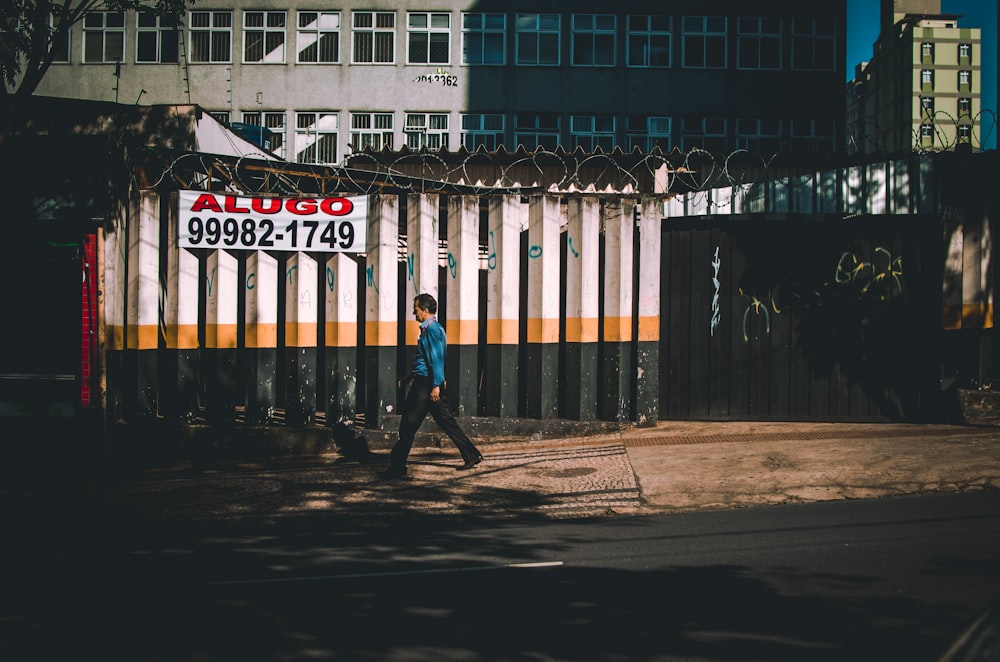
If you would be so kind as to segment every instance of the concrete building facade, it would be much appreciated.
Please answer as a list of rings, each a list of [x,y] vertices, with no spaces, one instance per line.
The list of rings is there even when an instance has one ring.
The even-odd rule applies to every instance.
[[[793,0],[754,1],[715,0],[699,3],[579,0],[571,4],[520,0],[411,0],[400,4],[378,0],[344,0],[322,8],[305,0],[197,1],[179,22],[137,12],[95,12],[72,29],[37,94],[142,104],[194,103],[226,122],[267,126],[273,133],[270,149],[288,161],[334,164],[363,149],[496,149],[581,148],[585,151],[703,149],[722,154],[742,148],[768,156],[780,152],[834,153],[844,144],[842,87],[846,26],[846,2],[804,3]]]
[[[981,28],[960,26],[960,15],[942,14],[940,0],[882,0],[880,36],[871,61],[857,66],[855,79],[848,84],[846,132],[848,153],[896,153],[910,151],[980,150],[982,145],[980,130],[982,71]]]

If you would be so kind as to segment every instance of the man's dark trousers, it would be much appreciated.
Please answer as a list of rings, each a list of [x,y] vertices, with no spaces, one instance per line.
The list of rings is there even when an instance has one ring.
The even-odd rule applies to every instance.
[[[463,460],[467,461],[480,457],[480,453],[459,426],[454,416],[449,409],[443,395],[436,401],[431,400],[430,393],[433,387],[430,378],[422,376],[414,376],[405,400],[400,424],[399,437],[390,454],[390,467],[399,470],[404,469],[416,434],[429,411],[437,424],[448,436],[456,446],[461,454]]]

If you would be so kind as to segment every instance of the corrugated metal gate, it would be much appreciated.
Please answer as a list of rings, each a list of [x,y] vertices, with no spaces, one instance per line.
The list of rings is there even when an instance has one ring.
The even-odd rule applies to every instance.
[[[931,417],[938,403],[941,292],[941,225],[928,217],[866,217],[863,223],[844,222],[740,220],[710,221],[666,220],[664,225],[660,370],[660,418],[666,419],[834,420],[855,421]]]

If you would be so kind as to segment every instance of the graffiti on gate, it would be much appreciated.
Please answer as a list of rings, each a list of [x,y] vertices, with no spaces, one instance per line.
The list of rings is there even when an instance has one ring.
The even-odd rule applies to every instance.
[[[761,330],[765,335],[770,333],[772,312],[776,315],[801,311],[838,301],[852,300],[857,303],[874,302],[884,302],[904,292],[904,273],[902,256],[896,256],[887,248],[877,246],[872,251],[871,260],[863,260],[854,250],[843,251],[836,263],[832,279],[811,287],[785,281],[779,286],[768,288],[763,298],[752,289],[738,288],[738,293],[747,300],[742,317],[742,331],[744,343],[750,341],[755,320],[762,320]],[[717,290],[713,302],[712,333],[714,333],[718,313],[716,309],[718,294],[718,247],[712,265],[716,272],[712,282]]]

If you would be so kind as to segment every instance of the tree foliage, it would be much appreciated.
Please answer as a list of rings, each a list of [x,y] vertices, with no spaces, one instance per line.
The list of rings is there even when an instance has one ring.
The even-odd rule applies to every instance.
[[[154,12],[162,16],[180,16],[194,0],[0,0],[3,16],[0,22],[0,73],[4,80],[3,94],[29,95],[34,93],[53,61],[55,55],[54,46],[63,43],[73,27],[91,13],[101,11],[138,10]]]

